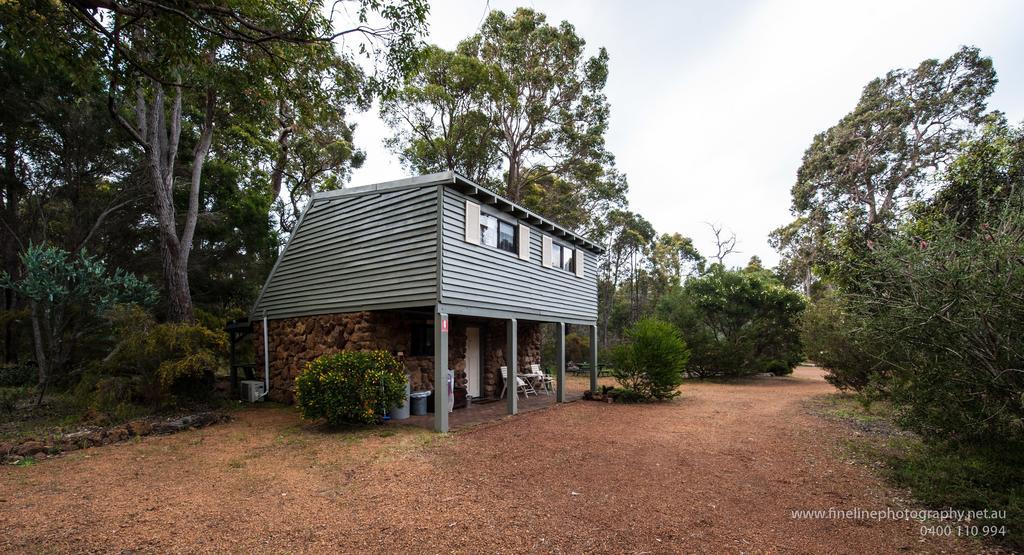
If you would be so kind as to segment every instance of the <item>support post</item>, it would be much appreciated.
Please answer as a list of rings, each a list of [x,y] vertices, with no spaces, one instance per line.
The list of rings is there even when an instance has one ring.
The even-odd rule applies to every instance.
[[[556,322],[556,351],[555,355],[557,362],[556,378],[557,382],[557,393],[556,398],[557,402],[561,403],[565,402],[565,374],[566,370],[565,355],[565,322]]]
[[[434,317],[434,431],[445,433],[449,431],[448,410],[449,406],[447,378],[448,364],[448,337],[449,321],[448,314],[437,310]]]
[[[518,410],[517,403],[518,399],[517,374],[517,354],[518,350],[517,327],[517,321],[514,317],[507,321],[507,343],[505,351],[505,355],[507,371],[505,378],[507,386],[508,414],[513,415],[517,414]]]
[[[598,366],[597,325],[590,325],[590,365],[591,373],[590,380],[591,384],[590,387],[591,391],[596,393],[597,389],[598,370]]]
[[[229,333],[230,348],[229,355],[229,370],[231,391],[230,396],[231,399],[237,399],[239,395],[239,390],[237,366],[236,353],[236,347],[237,337],[235,331],[231,330]]]

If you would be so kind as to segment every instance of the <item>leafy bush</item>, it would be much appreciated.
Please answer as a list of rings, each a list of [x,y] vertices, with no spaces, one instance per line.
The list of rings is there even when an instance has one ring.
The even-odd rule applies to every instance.
[[[227,338],[224,332],[197,325],[178,323],[156,324],[150,315],[136,307],[118,305],[110,314],[117,340],[113,351],[103,360],[93,366],[79,385],[78,394],[93,408],[107,411],[116,409],[122,412],[130,410],[121,404],[139,404],[155,407],[202,399],[212,394],[215,373],[224,363],[223,356],[227,348]]]
[[[650,400],[642,394],[634,390],[620,387],[618,388],[612,388],[611,391],[604,393],[604,395],[609,395],[618,401],[624,403],[638,403]]]
[[[404,403],[406,376],[403,365],[386,351],[345,351],[319,357],[308,364],[296,379],[296,402],[303,418],[312,420],[322,418],[332,425],[344,423],[375,423],[381,420],[387,408]]]
[[[856,315],[843,305],[842,298],[834,294],[825,294],[807,307],[800,320],[801,336],[807,358],[824,368],[827,372],[825,379],[839,390],[865,392],[883,382],[887,366],[874,356],[862,334],[862,327],[857,323]]]
[[[17,407],[18,402],[27,395],[27,389],[23,387],[0,387],[0,413],[5,414],[13,413]]]
[[[659,317],[677,326],[692,354],[687,371],[701,377],[720,375],[735,377],[766,372],[787,373],[801,361],[802,355],[798,319],[805,306],[803,296],[787,288],[768,272],[754,268],[746,270],[728,270],[714,264],[707,274],[687,281],[682,289],[668,294],[660,302],[658,308]],[[785,372],[780,368],[780,364],[785,366]]]
[[[618,397],[624,400],[659,400],[672,398],[680,393],[676,390],[682,382],[683,372],[690,354],[677,329],[669,323],[653,319],[645,319],[639,321],[626,332],[626,343],[612,350],[611,357],[615,369],[613,374],[626,393]]]
[[[892,367],[891,396],[900,407],[901,423],[929,440],[982,444],[991,442],[1024,444],[1024,294],[1024,211],[1014,206],[972,229],[964,229],[948,221],[931,222],[926,238],[902,235],[883,241],[853,269],[856,286],[848,285],[846,295],[857,314],[873,357]]]
[[[151,306],[156,300],[156,290],[148,282],[120,269],[109,272],[104,262],[87,254],[85,250],[72,254],[57,247],[31,244],[20,257],[25,276],[17,281],[6,272],[0,272],[0,289],[5,288],[30,301],[30,315],[34,329],[35,357],[39,370],[40,401],[47,385],[67,369],[73,349],[84,334],[99,321],[101,316],[117,304],[132,303]]]
[[[778,360],[770,360],[765,365],[765,371],[776,376],[782,376],[791,374],[793,370],[793,367],[786,363]]]
[[[32,366],[12,364],[0,365],[0,387],[16,387],[30,385],[37,381],[38,377],[38,370]]]

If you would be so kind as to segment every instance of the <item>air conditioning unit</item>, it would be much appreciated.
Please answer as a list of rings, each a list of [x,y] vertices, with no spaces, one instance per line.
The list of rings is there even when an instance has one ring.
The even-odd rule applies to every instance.
[[[241,388],[241,396],[242,400],[249,402],[263,401],[266,392],[264,382],[256,380],[244,380],[240,382]]]

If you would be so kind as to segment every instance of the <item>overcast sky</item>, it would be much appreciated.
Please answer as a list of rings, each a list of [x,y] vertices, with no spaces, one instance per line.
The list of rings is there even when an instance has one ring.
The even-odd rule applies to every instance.
[[[741,266],[754,253],[773,266],[779,258],[766,241],[771,230],[791,221],[789,192],[802,156],[814,134],[830,127],[854,107],[866,82],[890,69],[915,66],[925,58],[946,58],[963,45],[975,45],[993,60],[1000,80],[989,106],[1004,111],[1012,122],[1024,120],[1024,1],[967,1],[743,2],[563,1],[435,0],[431,2],[428,42],[449,48],[476,31],[488,8],[510,12],[522,5],[546,13],[550,22],[570,21],[593,53],[601,45],[608,49],[611,63],[606,91],[612,108],[607,144],[629,181],[629,207],[646,217],[659,232],[679,232],[692,238],[704,254],[714,246],[706,222],[720,223],[737,235],[741,252],[727,262]],[[390,134],[376,110],[357,115],[356,143],[368,153],[366,164],[354,172],[352,186],[402,178],[409,174],[381,142]]]

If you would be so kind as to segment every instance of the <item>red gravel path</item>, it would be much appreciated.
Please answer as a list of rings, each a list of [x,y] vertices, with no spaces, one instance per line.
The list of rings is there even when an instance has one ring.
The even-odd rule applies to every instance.
[[[299,423],[292,409],[262,408],[240,412],[234,422],[205,429],[79,452],[28,467],[3,467],[0,472],[0,552],[119,552],[126,549],[147,552],[559,552],[663,553],[704,552],[870,553],[967,551],[978,546],[921,536],[918,524],[904,521],[794,520],[791,510],[839,508],[868,510],[902,506],[870,471],[845,461],[836,443],[843,430],[803,411],[802,399],[832,390],[815,369],[800,368],[793,377],[755,379],[739,384],[685,384],[682,396],[669,404],[632,406],[577,402],[443,437],[413,428],[328,433]]]

